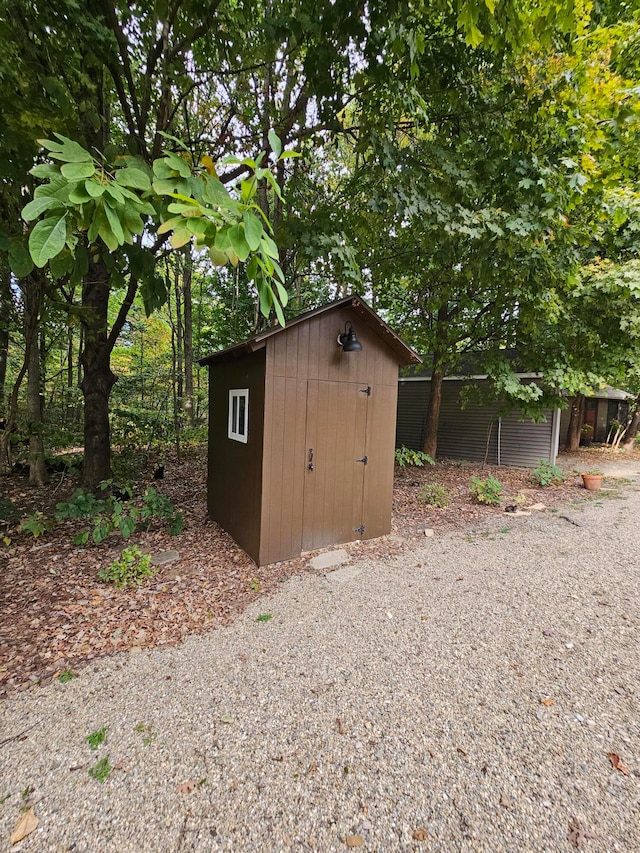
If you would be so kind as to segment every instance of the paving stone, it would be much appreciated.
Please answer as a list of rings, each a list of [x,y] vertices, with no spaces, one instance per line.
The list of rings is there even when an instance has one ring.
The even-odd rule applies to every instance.
[[[179,552],[174,550],[165,551],[153,553],[150,558],[152,565],[158,566],[162,566],[170,564],[179,560],[180,556]]]
[[[311,567],[317,570],[325,570],[342,564],[349,561],[349,554],[343,549],[332,550],[318,555],[310,560]]]

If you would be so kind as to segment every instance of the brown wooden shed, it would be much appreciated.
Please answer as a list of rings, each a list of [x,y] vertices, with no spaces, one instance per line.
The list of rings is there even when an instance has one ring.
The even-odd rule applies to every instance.
[[[277,327],[200,360],[209,370],[208,512],[260,566],[294,557],[305,551],[354,540],[374,538],[390,532],[399,366],[420,362],[420,358],[355,294],[290,320],[285,328]],[[338,341],[339,334],[344,338],[350,323],[362,349],[346,352]]]

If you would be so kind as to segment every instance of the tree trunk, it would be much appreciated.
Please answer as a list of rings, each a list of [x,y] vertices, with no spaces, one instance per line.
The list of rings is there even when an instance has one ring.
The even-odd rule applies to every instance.
[[[35,271],[24,281],[26,359],[28,367],[27,392],[27,415],[29,438],[29,485],[41,487],[49,482],[45,460],[43,434],[43,399],[41,391],[41,367],[40,350],[38,346],[40,313],[42,302],[41,271]]]
[[[635,403],[636,408],[634,413],[633,413],[631,422],[625,436],[624,441],[622,446],[624,451],[630,451],[634,446],[636,437],[640,429],[640,398],[638,398]]]
[[[423,447],[423,451],[435,460],[437,451],[437,445],[438,429],[442,397],[442,388],[444,376],[442,369],[438,368],[434,368],[431,378],[430,389],[430,396],[427,408],[425,428],[425,438]]]
[[[116,378],[110,367],[110,348],[107,337],[108,309],[110,279],[108,271],[101,260],[91,262],[83,284],[82,303],[82,323],[84,334],[84,344],[81,357],[83,377],[80,385],[84,400],[84,452],[83,485],[94,490],[100,482],[111,478],[111,453],[110,442],[109,397]]]
[[[568,427],[565,445],[565,449],[569,452],[577,452],[579,448],[580,442],[581,430],[584,418],[585,406],[586,401],[584,395],[579,394],[572,398],[570,405],[570,419]]]
[[[0,413],[4,413],[5,388],[7,368],[9,341],[9,328],[12,304],[10,284],[10,271],[8,265],[3,260],[0,264]]]
[[[189,426],[194,426],[194,399],[193,350],[193,326],[192,303],[192,276],[193,266],[190,246],[185,256],[185,263],[183,279],[184,323],[184,378],[185,376],[183,406]]]

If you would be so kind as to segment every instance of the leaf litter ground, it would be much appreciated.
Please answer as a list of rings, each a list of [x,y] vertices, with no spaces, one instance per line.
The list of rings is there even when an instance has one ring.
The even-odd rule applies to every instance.
[[[99,546],[80,548],[71,543],[83,522],[63,522],[38,538],[18,531],[19,519],[37,510],[52,518],[56,503],[71,497],[77,483],[59,476],[45,489],[30,489],[22,477],[3,478],[0,502],[0,538],[2,573],[0,596],[0,696],[80,670],[89,660],[123,651],[137,653],[146,648],[178,643],[188,636],[227,625],[255,599],[273,593],[288,577],[310,571],[309,555],[259,568],[206,513],[206,449],[198,448],[186,455],[180,465],[167,458],[165,478],[154,485],[185,513],[185,530],[175,538],[156,522],[148,531],[135,533],[127,544],[115,533]],[[471,533],[499,515],[508,526],[507,504],[525,511],[534,504],[544,504],[549,510],[568,509],[594,497],[582,487],[580,479],[573,471],[562,485],[536,489],[527,469],[503,468],[443,460],[434,467],[399,470],[395,479],[392,535],[345,546],[354,560],[363,557],[382,559],[405,552],[426,530]],[[134,542],[148,553],[177,550],[181,559],[159,569],[153,579],[139,586],[119,590],[97,580],[98,571],[117,558],[125,545]],[[469,492],[470,477],[487,478],[491,474],[501,481],[505,493],[502,507],[475,504]],[[419,498],[426,484],[436,484],[445,488],[451,502],[441,508],[430,506]],[[583,455],[588,466],[604,458],[599,450]],[[153,467],[149,466],[148,476],[136,484],[139,492],[152,482]]]

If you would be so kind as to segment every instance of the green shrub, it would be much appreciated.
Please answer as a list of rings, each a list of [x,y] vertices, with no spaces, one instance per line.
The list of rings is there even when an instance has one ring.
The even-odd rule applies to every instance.
[[[99,580],[106,583],[113,583],[116,587],[121,588],[131,584],[140,584],[145,578],[153,576],[154,572],[149,555],[143,553],[138,546],[132,545],[123,550],[119,559],[115,560],[110,566],[101,570],[98,574]]]
[[[490,505],[499,505],[502,500],[502,485],[494,476],[490,476],[485,480],[475,477],[471,478],[470,490],[472,495],[477,502]]]
[[[532,470],[531,475],[532,480],[539,486],[544,487],[554,484],[560,484],[564,482],[564,475],[561,468],[544,460],[539,460],[536,468]]]
[[[21,523],[19,528],[20,532],[24,532],[31,533],[35,539],[52,528],[52,523],[48,520],[46,518],[42,512],[36,510],[36,512],[24,519]]]
[[[435,463],[432,457],[422,451],[416,451],[404,446],[395,450],[395,461],[398,466],[402,468],[409,466],[423,467],[425,464],[434,465]]]
[[[441,508],[448,506],[451,503],[452,495],[444,486],[434,483],[424,485],[419,491],[418,500],[422,503]]]

